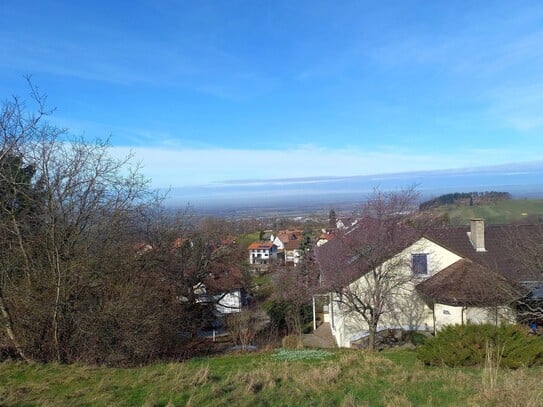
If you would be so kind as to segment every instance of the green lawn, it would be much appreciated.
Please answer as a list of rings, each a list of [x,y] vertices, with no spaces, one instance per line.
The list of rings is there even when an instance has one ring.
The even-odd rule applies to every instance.
[[[236,238],[236,242],[241,246],[247,246],[252,243],[254,242],[258,242],[259,240],[260,232],[256,232],[252,233],[246,234],[241,235]]]
[[[482,369],[458,369],[425,367],[417,360],[414,351],[398,350],[369,355],[361,351],[336,350],[329,353],[286,356],[273,351],[254,354],[229,355],[196,359],[179,363],[157,364],[139,368],[114,368],[51,364],[47,365],[6,362],[0,364],[0,405],[21,405],[136,406],[144,405],[153,406],[179,405],[200,406],[425,406],[535,405],[542,400],[541,385],[542,369],[521,369],[501,372],[497,388],[491,389],[483,385]]]
[[[434,210],[440,213],[447,213],[450,219],[452,225],[468,225],[471,218],[483,218],[487,224],[501,224],[522,221],[533,221],[539,216],[543,217],[543,200],[537,199],[516,199],[512,200],[501,201],[491,204],[477,206],[455,205],[444,205]]]

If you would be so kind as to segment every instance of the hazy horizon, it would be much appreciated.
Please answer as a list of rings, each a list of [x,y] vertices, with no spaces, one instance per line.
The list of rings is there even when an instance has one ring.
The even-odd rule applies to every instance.
[[[430,198],[444,193],[498,190],[511,193],[515,197],[543,197],[543,160],[530,163],[448,170],[386,174],[377,174],[364,176],[324,177],[260,180],[240,180],[193,187],[171,188],[166,203],[172,207],[182,207],[189,204],[195,208],[204,210],[224,208],[228,209],[272,206],[291,207],[302,205],[324,205],[346,202],[360,201],[375,188],[383,190],[396,190],[415,186],[423,198]]]

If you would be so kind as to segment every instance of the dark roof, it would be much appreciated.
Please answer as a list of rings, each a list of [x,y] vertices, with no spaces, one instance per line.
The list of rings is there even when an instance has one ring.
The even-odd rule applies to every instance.
[[[483,265],[476,263],[469,259],[461,259],[416,286],[417,290],[425,297],[433,301],[453,306],[462,305],[486,306],[493,305],[507,305],[526,294],[516,285],[497,272]]]
[[[380,261],[387,260],[423,236],[463,258],[416,286],[420,293],[433,300],[449,304],[476,305],[490,305],[498,303],[509,303],[526,293],[517,283],[542,280],[542,269],[533,263],[534,253],[538,253],[543,264],[543,225],[493,225],[485,227],[485,251],[475,251],[468,234],[470,227],[442,227],[429,229],[422,234],[405,226],[385,230],[386,234],[392,229],[391,239],[383,239],[383,233],[378,233],[376,237],[368,235],[377,231],[382,232],[373,220],[364,220],[354,228],[338,235],[336,239],[316,249],[316,258],[321,266],[323,282],[332,281],[340,274],[344,275],[345,279],[338,279],[346,285],[357,279],[375,265],[355,256],[358,248],[368,245],[385,245],[386,249],[380,253],[388,255]]]
[[[526,281],[541,280],[541,270],[534,270],[528,259],[527,247],[539,245],[539,250],[543,255],[543,231],[540,225],[491,225],[485,227],[485,252],[477,252],[471,243],[468,235],[469,227],[453,227],[433,229],[426,232],[425,237],[446,248],[462,257],[467,258],[488,268],[497,271],[507,278],[517,281]]]
[[[204,280],[205,285],[208,289],[210,293],[217,293],[245,287],[244,286],[244,277],[242,271],[238,268],[233,266],[227,268],[219,272],[214,273]]]
[[[365,218],[359,220],[356,226],[345,231],[339,231],[335,237],[327,243],[315,249],[315,255],[322,272],[321,279],[325,285],[329,282],[348,284],[365,274],[371,269],[378,266],[415,242],[422,236],[422,232],[416,229],[399,224],[393,220],[380,221],[372,218]]]

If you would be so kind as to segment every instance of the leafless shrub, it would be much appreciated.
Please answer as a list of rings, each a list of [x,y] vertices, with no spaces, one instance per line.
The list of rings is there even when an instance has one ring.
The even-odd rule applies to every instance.
[[[256,335],[256,331],[259,320],[258,316],[252,311],[247,309],[240,312],[230,313],[226,319],[228,330],[234,343],[240,346],[242,350],[246,350],[248,346],[252,343]]]
[[[71,136],[66,130],[57,128],[46,122],[48,111],[45,106],[46,98],[30,83],[32,99],[36,106],[35,114],[27,111],[25,103],[16,98],[4,102],[0,108],[0,318],[0,345],[26,360],[123,364],[146,363],[179,352],[180,332],[193,336],[207,322],[205,313],[214,307],[201,301],[203,288],[211,298],[239,281],[232,265],[239,264],[240,251],[229,245],[220,245],[222,239],[205,231],[188,233],[191,219],[183,213],[178,217],[162,216],[161,197],[148,189],[148,184],[131,158],[117,159],[111,156],[108,142]]]

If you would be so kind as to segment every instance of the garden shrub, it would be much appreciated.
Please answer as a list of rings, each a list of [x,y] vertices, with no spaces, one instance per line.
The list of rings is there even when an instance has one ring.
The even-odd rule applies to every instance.
[[[414,331],[406,331],[404,334],[405,338],[404,339],[410,343],[416,346],[419,346],[425,343],[429,335],[428,333],[426,334]]]
[[[427,340],[417,348],[418,358],[427,365],[455,367],[460,366],[480,366],[484,364],[487,345],[503,351],[500,367],[513,368],[524,366],[530,367],[543,364],[543,338],[528,334],[528,332],[520,327],[512,325],[495,326],[488,324],[469,324],[465,325],[451,325],[438,332],[436,336]]]

